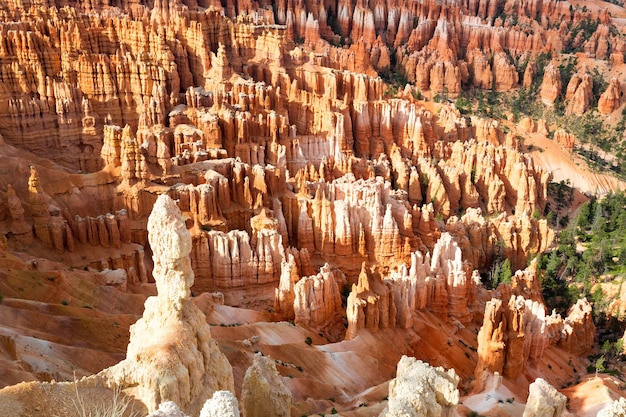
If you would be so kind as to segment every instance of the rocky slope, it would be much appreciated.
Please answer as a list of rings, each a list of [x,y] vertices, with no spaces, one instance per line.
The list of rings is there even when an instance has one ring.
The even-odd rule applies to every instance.
[[[85,2],[44,0],[0,4],[0,231],[6,237],[0,258],[0,367],[1,387],[25,380],[66,380],[108,369],[99,375],[156,413],[161,402],[173,399],[183,412],[197,416],[214,391],[228,390],[238,398],[243,416],[256,409],[297,416],[338,410],[351,417],[395,413],[396,383],[389,383],[403,354],[455,370],[461,395],[480,392],[495,372],[517,385],[515,399],[525,403],[530,383],[539,377],[558,387],[574,383],[586,368],[584,356],[594,349],[595,331],[589,302],[581,299],[565,318],[546,310],[533,257],[551,248],[555,234],[545,217],[553,161],[526,153],[520,143],[555,130],[548,122],[524,118],[519,124],[464,114],[452,99],[471,88],[495,93],[534,87],[538,102],[578,115],[594,111],[615,116],[622,105],[622,80],[617,75],[626,45],[607,10],[559,1],[461,1],[401,3],[388,1],[258,2],[201,0]],[[610,59],[606,88],[597,97],[592,70],[581,65],[567,81],[561,54],[581,50],[592,60]],[[507,258],[515,273],[509,283],[488,290],[487,275]],[[555,146],[573,150],[580,139],[565,130],[554,132]],[[42,389],[36,384],[29,388],[7,387],[0,395],[14,399]],[[232,410],[232,399],[225,394],[214,402]],[[549,51],[553,62],[540,63]],[[624,186],[615,179],[606,188]],[[155,338],[147,347],[144,334]]]

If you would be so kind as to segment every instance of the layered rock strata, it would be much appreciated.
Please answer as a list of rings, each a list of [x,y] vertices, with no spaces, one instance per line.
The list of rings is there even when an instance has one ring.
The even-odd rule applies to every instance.
[[[191,125],[165,134],[137,134],[138,141],[125,152],[123,169],[126,180],[143,180],[150,176],[144,164],[157,157],[167,172],[167,143],[177,137],[173,164],[205,159],[220,144],[231,157],[238,142],[226,137],[237,130],[246,130],[242,119],[218,123],[213,117],[188,117],[178,105],[189,106],[201,100],[211,104],[215,79],[231,80],[243,71],[268,85],[256,91],[235,92],[231,99],[245,109],[276,108],[275,119],[284,117],[283,99],[313,93],[334,99],[345,94],[345,84],[368,84],[348,73],[385,74],[395,70],[420,89],[444,96],[456,96],[464,85],[503,91],[522,85],[528,87],[537,69],[532,55],[571,48],[583,50],[591,57],[623,56],[626,45],[614,32],[607,12],[569,8],[554,1],[521,6],[511,1],[496,5],[484,1],[440,4],[431,0],[411,7],[387,1],[354,5],[339,1],[322,4],[280,2],[273,11],[256,4],[175,4],[150,8],[137,2],[121,3],[118,8],[98,2],[74,6],[75,12],[61,10],[65,2],[51,1],[26,11],[11,2],[0,24],[6,45],[0,50],[4,75],[1,99],[5,104],[0,115],[0,131],[9,141],[83,172],[95,172],[116,157],[106,143],[111,124],[149,132],[154,127],[187,125],[186,121],[201,118],[195,130]],[[354,118],[347,128],[367,135],[367,119],[373,114],[366,85],[367,97],[356,93],[354,110],[342,109],[333,118]],[[552,68],[546,71],[541,96],[551,104],[560,92],[560,78]],[[335,69],[321,74],[308,69],[288,74],[280,68],[286,63],[303,64],[315,47],[315,64]],[[296,110],[290,117],[300,131],[314,117],[304,105]],[[370,153],[366,136],[354,140],[356,155]],[[580,35],[581,22],[599,22],[587,38]],[[373,82],[371,93],[383,94],[382,82]],[[200,131],[211,132],[211,138],[201,138]],[[522,81],[519,72],[529,60]],[[90,17],[101,12],[105,20]],[[292,92],[296,80],[299,93]]]
[[[626,46],[611,30],[609,12],[583,11],[555,1],[494,1],[394,3],[386,0],[367,2],[328,1],[320,3],[279,1],[273,5],[251,2],[155,1],[152,8],[138,2],[6,2],[0,14],[0,104],[0,131],[8,142],[80,173],[66,176],[67,184],[33,172],[28,186],[6,187],[9,239],[28,246],[36,239],[60,254],[78,244],[113,250],[130,243],[146,245],[146,218],[160,191],[178,200],[192,239],[166,255],[162,244],[149,240],[156,257],[155,277],[160,295],[147,303],[145,318],[135,326],[128,359],[109,373],[135,387],[128,388],[152,408],[170,397],[195,414],[201,401],[217,388],[231,389],[225,366],[203,324],[205,319],[188,305],[187,293],[235,289],[278,286],[274,303],[278,318],[290,319],[332,340],[342,323],[340,285],[356,281],[347,300],[347,338],[356,338],[359,329],[410,328],[416,310],[427,309],[440,317],[468,323],[476,305],[479,275],[504,255],[516,270],[552,243],[553,231],[533,214],[545,212],[549,175],[516,149],[517,139],[496,121],[464,116],[449,104],[423,106],[416,96],[427,90],[445,100],[470,87],[502,91],[541,84],[539,94],[548,105],[565,98],[570,113],[580,114],[590,109],[592,84],[587,73],[574,74],[563,97],[563,77],[556,60],[546,68],[540,67],[540,53],[572,47],[618,61]],[[546,315],[533,273],[520,272],[497,292],[505,301],[489,303],[479,341],[480,368],[512,375],[539,361],[546,343],[555,343],[571,352],[585,352],[594,344],[589,305],[579,304],[566,319]],[[148,283],[142,250],[90,263],[95,268],[126,269],[130,282]],[[621,105],[621,84],[613,81],[598,103],[599,112],[611,113]],[[376,75],[403,74],[415,86],[401,87],[393,100],[387,84]],[[573,38],[571,29],[591,20],[598,23],[593,35]],[[141,366],[152,369],[163,367],[177,384],[154,380]],[[137,338],[150,332],[168,337],[144,349]],[[166,350],[183,364],[174,370],[159,360]],[[556,130],[555,139],[569,149],[575,139]],[[182,353],[172,340],[188,341],[197,351]],[[213,359],[220,375],[209,381],[205,371]],[[163,284],[163,276],[180,275],[184,284]],[[525,122],[528,131],[547,131],[546,124]],[[175,329],[185,318],[192,323],[184,331]]]
[[[343,326],[342,318],[343,314],[342,303],[340,291],[341,285],[346,279],[340,271],[332,271],[329,265],[325,264],[317,275],[302,278],[294,285],[294,294],[293,309],[296,324],[308,329],[329,335],[334,340],[338,340]]]
[[[359,330],[364,328],[375,331],[379,329],[395,328],[396,324],[396,308],[393,297],[393,291],[390,284],[383,281],[380,273],[375,270],[371,272],[364,262],[358,278],[358,282],[352,285],[352,290],[348,297],[346,311],[348,326],[346,333],[346,339],[351,339],[356,337]]]

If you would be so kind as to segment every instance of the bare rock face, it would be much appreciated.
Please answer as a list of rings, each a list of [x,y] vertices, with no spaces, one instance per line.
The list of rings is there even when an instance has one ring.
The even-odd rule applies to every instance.
[[[538,302],[540,304],[544,304],[540,279],[537,275],[537,261],[535,257],[531,262],[528,267],[523,270],[517,270],[511,278],[510,287],[513,295],[522,296],[526,301],[530,300]]]
[[[604,408],[598,412],[597,417],[621,417],[626,415],[626,398],[621,398],[608,405]]]
[[[501,374],[504,368],[506,355],[506,345],[505,340],[509,325],[506,314],[507,306],[502,300],[497,299],[493,299],[486,304],[483,325],[479,331],[478,340],[478,351],[479,359],[475,372],[478,382],[482,379],[484,370],[491,372],[497,372]],[[520,317],[519,311],[520,305],[516,310],[518,317]],[[518,331],[520,326],[517,326]]]
[[[569,133],[563,129],[558,129],[554,131],[554,140],[566,149],[572,151],[575,145],[576,141],[575,136]]]
[[[533,133],[537,131],[537,126],[534,120],[531,118],[527,116],[523,116],[520,120],[518,124],[519,127],[523,130],[528,133]]]
[[[446,371],[441,367],[435,368],[426,363],[411,357],[403,356],[397,366],[397,377],[389,383],[389,402],[387,407],[378,417],[418,417],[423,416],[440,417],[456,416],[456,407],[460,398],[458,388],[459,378],[453,369]]]
[[[340,270],[351,278],[359,277],[347,302],[348,339],[360,331],[412,326],[423,309],[455,324],[471,322],[479,292],[479,270],[484,271],[503,253],[516,269],[550,245],[553,234],[546,221],[531,216],[545,207],[549,174],[516,149],[516,141],[498,121],[464,116],[447,101],[467,86],[504,91],[518,87],[517,66],[528,60],[522,85],[533,88],[541,52],[553,51],[556,60],[570,29],[596,13],[603,23],[589,40],[567,39],[568,45],[623,62],[624,42],[610,34],[608,12],[569,11],[567,2],[494,0],[396,2],[387,0],[318,2],[279,0],[273,3],[240,0],[89,0],[7,0],[0,10],[0,131],[9,144],[55,162],[31,174],[28,192],[22,183],[6,190],[10,217],[0,230],[9,231],[9,245],[33,243],[33,234],[53,252],[71,251],[74,239],[94,252],[120,249],[125,243],[146,244],[146,222],[157,192],[167,189],[188,221],[191,241],[172,202],[159,200],[148,223],[159,295],[148,300],[145,315],[134,327],[126,361],[104,373],[153,409],[165,400],[176,400],[184,413],[196,416],[201,405],[216,389],[233,389],[231,370],[211,338],[201,313],[188,303],[189,294],[222,289],[244,293],[279,282],[275,297],[276,315],[327,335],[341,327]],[[546,344],[546,316],[535,275],[523,272],[499,290],[504,302],[489,305],[479,340],[481,367],[513,376],[540,359]],[[588,350],[593,342],[591,316],[581,308],[565,320],[553,318],[553,342],[574,352]],[[575,114],[589,110],[592,81],[586,74],[574,76],[567,89],[568,111]],[[540,95],[548,104],[557,100],[562,89],[559,71],[553,64],[545,72]],[[141,250],[134,259],[123,258],[128,283],[148,283]],[[413,84],[390,99],[382,69],[389,75],[404,75]],[[619,82],[602,95],[600,110],[613,111],[621,103]],[[433,106],[417,98],[425,89],[442,96],[444,102]],[[524,121],[526,131],[547,134],[547,122]],[[47,181],[57,163],[72,171],[66,178]],[[555,133],[555,139],[565,147],[573,146],[573,137]],[[77,203],[88,193],[103,210]],[[364,261],[378,270],[358,269]],[[256,408],[275,413],[274,404]]]
[[[237,398],[229,391],[216,391],[211,399],[207,400],[202,409],[199,417],[239,417],[240,415],[238,408]]]
[[[212,338],[204,314],[189,300],[190,292],[194,279],[189,257],[191,250],[191,238],[178,208],[171,198],[166,195],[160,195],[148,220],[149,240],[153,251],[154,269],[153,274],[157,285],[158,295],[147,299],[143,316],[131,328],[131,334],[126,359],[113,367],[103,371],[98,375],[119,386],[128,387],[129,392],[144,403],[150,412],[156,410],[159,404],[166,401],[174,401],[186,413],[198,415],[204,402],[217,390],[234,390],[232,368]]]
[[[25,218],[24,209],[21,200],[17,196],[15,191],[11,184],[7,184],[8,209],[11,219],[11,231],[18,242],[27,245],[31,245],[33,241],[33,237],[32,226],[26,222]]]
[[[523,417],[559,417],[564,413],[567,397],[560,393],[553,387],[541,378],[537,378],[529,387],[529,396],[524,411]]]
[[[545,311],[542,303],[525,299],[520,296],[512,295],[507,303],[495,298],[488,302],[486,306],[483,324],[478,335],[478,361],[475,371],[476,378],[479,384],[484,380],[484,372],[499,373],[507,377],[515,378],[524,372],[529,362],[536,362],[540,359],[544,349],[548,344]]]
[[[535,61],[531,61],[527,66],[524,72],[523,79],[523,87],[527,89],[531,87],[534,77],[536,73],[536,65]]]
[[[570,308],[567,316],[563,322],[563,327],[561,331],[561,337],[557,344],[572,354],[579,355],[589,352],[593,348],[596,332],[595,326],[592,315],[592,308],[586,298],[578,300],[576,304]]]
[[[336,333],[337,328],[341,326],[342,322],[341,318],[343,314],[339,283],[346,280],[338,276],[343,274],[339,271],[333,271],[327,263],[320,270],[319,274],[312,276],[304,277],[296,283],[294,288],[295,296],[293,307],[295,315],[295,323],[307,329],[332,335]]]
[[[622,95],[620,82],[617,78],[613,78],[606,91],[602,93],[598,101],[598,112],[605,114],[609,114],[619,107],[621,100]]]
[[[296,263],[293,254],[289,253],[287,256],[287,261],[284,261],[281,265],[281,276],[280,276],[278,288],[275,289],[274,308],[275,312],[284,316],[285,318],[290,319],[294,318],[295,284],[300,280]]]
[[[485,219],[480,208],[476,209],[470,208],[459,218],[453,215],[446,224],[447,231],[454,237],[462,251],[464,257],[473,267],[478,268],[493,260],[497,254],[491,242],[501,241],[504,245],[504,254],[511,262],[514,269],[525,268],[529,254],[545,250],[551,243],[555,234],[544,219],[537,220],[532,216],[525,213],[513,221],[503,214],[491,219]],[[531,188],[536,186],[530,182],[526,184],[517,184],[519,190],[526,187]],[[528,208],[528,200],[519,199],[519,206]]]
[[[263,231],[256,236],[257,240],[253,242],[250,235],[246,232],[241,230],[232,230],[226,233],[219,231],[204,232],[194,238],[194,261],[196,265],[206,264],[202,277],[197,287],[198,291],[206,291],[226,288],[241,287],[245,285],[260,284],[279,280],[281,271],[280,267],[285,258],[280,235],[275,231]]]
[[[565,98],[571,101],[567,104],[567,111],[576,114],[582,114],[589,109],[593,96],[593,80],[590,74],[586,73],[582,74],[574,74],[568,84]]]
[[[291,409],[292,397],[290,392],[282,381],[276,369],[274,361],[270,358],[259,353],[255,355],[253,363],[247,371],[243,381],[242,392],[241,397],[242,413],[244,417],[287,417],[291,416]]]
[[[371,272],[363,262],[357,284],[353,284],[351,293],[348,297],[346,311],[348,323],[348,328],[346,332],[346,339],[351,339],[357,336],[358,329],[366,328],[375,331],[379,329],[395,328],[396,322],[396,309],[393,298],[393,292],[390,284],[383,282],[381,275],[375,271]]]
[[[545,105],[552,106],[556,100],[559,96],[561,91],[561,77],[560,72],[557,66],[551,63],[545,69],[543,81],[541,85],[540,92],[540,96],[542,101]]]
[[[518,73],[514,65],[510,63],[508,57],[503,52],[499,52],[494,57],[494,73],[496,84],[495,86],[498,91],[508,91],[518,85],[517,84],[519,79]]]
[[[443,233],[436,243],[433,249],[432,258],[428,253],[424,256],[419,250],[412,254],[410,268],[403,264],[397,271],[390,274],[397,313],[397,326],[404,328],[409,328],[412,321],[411,315],[413,311],[420,310],[427,308],[436,314],[446,317],[450,316],[462,322],[467,322],[471,317],[469,309],[475,298],[477,278],[473,272],[469,263],[463,261],[461,249],[449,233]]]

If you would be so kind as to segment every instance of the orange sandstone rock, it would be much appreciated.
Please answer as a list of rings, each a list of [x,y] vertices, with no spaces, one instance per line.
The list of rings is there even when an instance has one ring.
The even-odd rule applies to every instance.
[[[353,284],[351,293],[348,298],[346,310],[348,324],[348,328],[346,332],[346,339],[352,339],[358,336],[358,330],[365,328],[375,331],[379,329],[395,328],[396,322],[396,310],[393,298],[393,293],[389,284],[383,282],[379,273],[375,271],[369,271],[365,263],[363,263],[357,284]]]
[[[553,64],[555,63],[551,63],[544,69],[544,75],[542,83],[540,89],[540,95],[541,99],[544,104],[549,106],[553,105],[556,100],[561,94],[561,76],[558,67]]]
[[[621,103],[621,98],[623,94],[621,90],[621,86],[619,80],[613,78],[608,86],[606,91],[602,93],[598,101],[598,112],[605,114],[609,114],[619,107]]]

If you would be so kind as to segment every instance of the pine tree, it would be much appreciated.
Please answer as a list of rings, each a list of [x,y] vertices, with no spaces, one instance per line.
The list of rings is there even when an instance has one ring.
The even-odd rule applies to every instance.
[[[499,282],[502,282],[510,284],[511,282],[512,275],[511,264],[509,259],[506,259],[502,264],[499,273]]]

